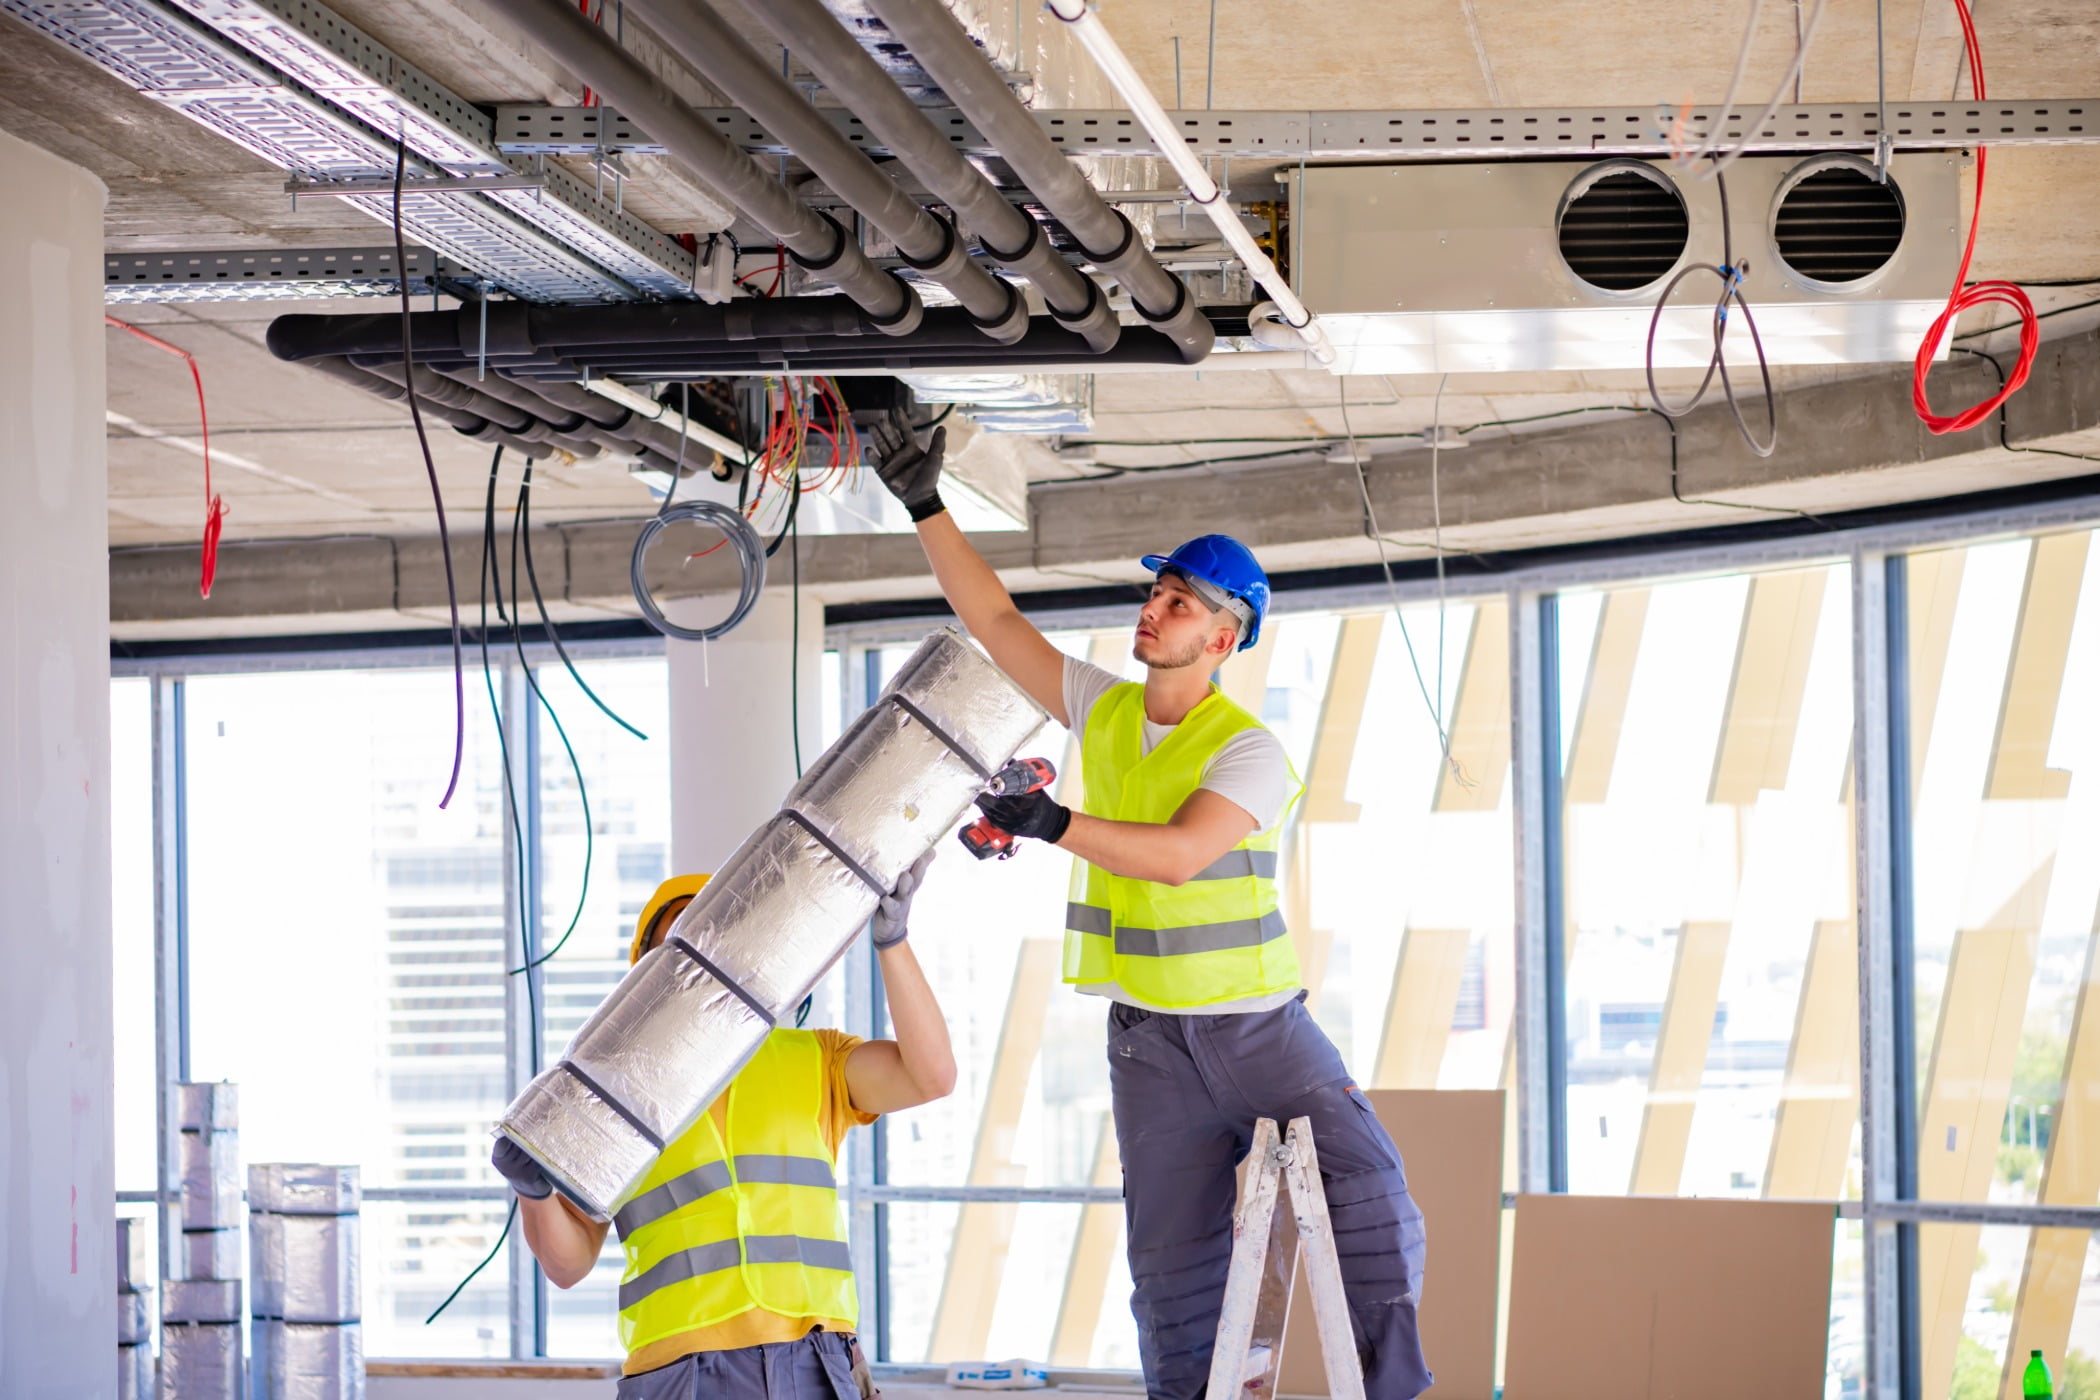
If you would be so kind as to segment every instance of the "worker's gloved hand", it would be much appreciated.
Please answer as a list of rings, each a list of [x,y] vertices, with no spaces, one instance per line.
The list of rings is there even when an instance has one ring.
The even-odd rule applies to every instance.
[[[552,1183],[535,1160],[507,1136],[498,1136],[491,1157],[492,1164],[520,1197],[537,1200],[547,1198],[553,1190]]]
[[[904,409],[893,409],[888,417],[872,430],[871,437],[875,447],[877,474],[887,488],[904,504],[915,524],[946,510],[937,490],[945,451],[945,427],[934,429],[926,445],[921,446]]]
[[[912,899],[934,857],[935,851],[931,848],[899,876],[894,890],[880,899],[871,923],[871,941],[878,950],[885,949],[904,941],[908,934],[908,915]]]
[[[1071,810],[1053,800],[1045,789],[1013,796],[980,795],[975,802],[995,826],[1016,836],[1054,843],[1061,839],[1071,820]]]

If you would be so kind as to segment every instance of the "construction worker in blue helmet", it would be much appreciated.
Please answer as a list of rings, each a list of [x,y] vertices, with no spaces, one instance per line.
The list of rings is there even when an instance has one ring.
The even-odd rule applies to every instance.
[[[1205,1392],[1233,1242],[1236,1173],[1258,1119],[1311,1119],[1368,1398],[1407,1400],[1431,1385],[1417,1326],[1426,1234],[1397,1150],[1327,1036],[1307,1012],[1295,949],[1276,896],[1279,834],[1301,785],[1279,740],[1211,680],[1221,662],[1258,643],[1271,599],[1267,576],[1246,546],[1225,535],[1204,535],[1140,562],[1153,578],[1133,629],[1132,656],[1146,669],[1139,683],[1066,654],[1041,635],[947,513],[938,493],[945,429],[924,438],[898,415],[875,430],[878,475],[909,512],[938,584],[956,615],[997,664],[1079,739],[1084,798],[1076,812],[1044,792],[979,800],[991,821],[1017,836],[1055,844],[1076,858],[1065,922],[1063,981],[1105,1000],[1113,1114],[1123,1169],[1132,1300],[1148,1394],[1161,1400],[1195,1400]]]
[[[625,1262],[618,1293],[618,1332],[626,1354],[616,1400],[862,1400],[866,1370],[855,1343],[857,1296],[835,1178],[839,1148],[849,1129],[951,1093],[956,1071],[943,1011],[907,942],[910,903],[932,857],[931,851],[902,875],[871,920],[893,1039],[869,1040],[827,1029],[776,1027],[706,1113],[666,1146],[608,1226],[574,1208],[535,1161],[507,1137],[498,1137],[491,1162],[516,1193],[525,1241],[551,1282],[568,1289],[594,1272],[608,1229],[618,1230]],[[710,877],[690,874],[664,881],[640,912],[629,961],[652,956]]]

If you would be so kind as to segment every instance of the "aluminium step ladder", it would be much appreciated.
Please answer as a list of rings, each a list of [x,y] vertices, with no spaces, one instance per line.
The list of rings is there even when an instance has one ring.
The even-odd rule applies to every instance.
[[[1331,1400],[1364,1400],[1363,1382],[1309,1118],[1299,1117],[1281,1142],[1274,1119],[1257,1120],[1234,1224],[1234,1242],[1207,1391],[1208,1400],[1268,1400],[1272,1398],[1297,1259],[1302,1252]],[[1291,1210],[1276,1211],[1280,1190],[1288,1189]]]

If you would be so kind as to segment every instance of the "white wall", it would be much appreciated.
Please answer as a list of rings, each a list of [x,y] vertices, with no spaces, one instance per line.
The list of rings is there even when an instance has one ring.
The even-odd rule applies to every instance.
[[[11,1400],[96,1399],[115,1395],[113,1031],[111,956],[107,499],[102,281],[103,184],[87,172],[0,132],[0,542],[0,1394]]]
[[[799,706],[791,705],[791,645],[794,617],[787,589],[768,589],[742,624],[725,638],[707,643],[667,642],[672,784],[672,867],[677,873],[712,873],[739,844],[775,812],[797,778],[790,711],[799,709],[802,759],[806,766],[819,755],[823,608],[806,589],[801,595]],[[666,609],[672,621],[691,626],[719,620],[727,610],[722,600],[676,601]]]

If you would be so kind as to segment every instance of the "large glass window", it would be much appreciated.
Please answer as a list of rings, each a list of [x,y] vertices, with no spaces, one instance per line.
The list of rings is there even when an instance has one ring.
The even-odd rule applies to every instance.
[[[2100,566],[2086,530],[1916,554],[1906,562],[1914,933],[1917,1125],[1915,1179],[1920,1199],[1963,1204],[2086,1206],[2100,1202],[2100,1035],[2091,1001],[2096,906],[2100,908]],[[2100,1365],[2100,1283],[2085,1231],[1989,1229],[1973,1222],[1921,1226],[1918,1257],[1922,1394],[1929,1400],[1996,1393],[2001,1368],[2015,1373],[2035,1347],[2083,1375]]]
[[[192,1077],[239,1084],[243,1160],[358,1163],[367,1187],[498,1185],[487,1165],[487,1128],[506,1101],[503,772],[486,708],[468,706],[465,761],[450,806],[439,808],[451,768],[453,677],[446,671],[384,670],[205,677],[186,682]],[[369,1204],[363,1231],[366,1347],[372,1355],[509,1355],[505,1270],[488,1268],[431,1328],[423,1319],[498,1240],[506,1205],[492,1200]]]
[[[1566,1120],[1569,1189],[1578,1193],[1857,1199],[1858,959],[1851,878],[1853,849],[1848,792],[1852,705],[1849,568],[1832,565],[1565,594],[1557,599],[1564,837]],[[1829,1374],[1841,1388],[1860,1365],[1858,1227],[1837,1232]]]
[[[111,747],[110,764],[112,951],[114,1032],[115,1186],[119,1192],[154,1191],[158,1187],[157,1132],[156,973],[152,682],[139,677],[113,680],[110,690]],[[138,1218],[147,1231],[157,1231],[157,1212],[147,1203],[120,1206],[119,1214]],[[157,1241],[148,1241],[149,1256],[157,1257]]]

